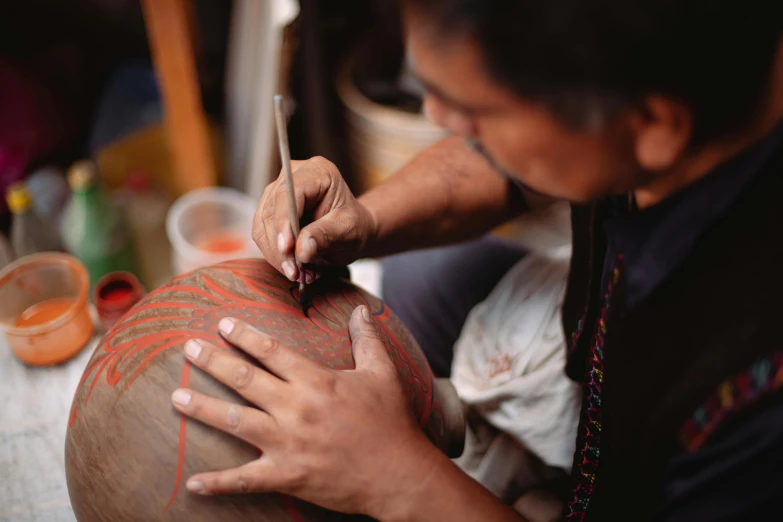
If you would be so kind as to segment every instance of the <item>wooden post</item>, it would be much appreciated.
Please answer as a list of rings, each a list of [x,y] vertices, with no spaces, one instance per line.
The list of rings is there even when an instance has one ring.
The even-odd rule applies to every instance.
[[[203,109],[194,52],[195,21],[190,0],[142,0],[145,22],[156,71],[164,99],[164,109],[168,138],[174,162],[177,185],[181,194],[201,187],[217,185],[216,167],[209,136],[207,119]]]

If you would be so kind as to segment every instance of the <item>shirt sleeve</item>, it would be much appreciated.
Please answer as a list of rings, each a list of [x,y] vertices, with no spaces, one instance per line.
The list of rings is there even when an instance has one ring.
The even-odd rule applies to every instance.
[[[658,522],[739,522],[783,519],[781,500],[783,493],[783,391],[779,391],[740,413],[732,424],[695,452],[682,453],[669,461],[664,478],[662,502],[654,520]]]

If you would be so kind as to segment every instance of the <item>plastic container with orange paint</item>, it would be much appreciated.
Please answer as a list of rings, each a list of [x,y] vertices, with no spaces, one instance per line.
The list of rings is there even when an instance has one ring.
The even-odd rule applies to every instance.
[[[252,238],[252,225],[257,203],[248,195],[233,189],[222,187],[207,187],[202,189],[192,191],[176,200],[167,214],[166,227],[168,236],[173,248],[172,256],[174,272],[179,275],[198,268],[237,258],[260,257],[260,252]]]
[[[3,330],[13,353],[24,363],[37,366],[58,364],[72,358],[84,348],[94,334],[94,327],[89,311],[88,303],[89,277],[83,264],[71,255],[55,252],[45,252],[26,256],[6,266],[0,273],[0,326]]]

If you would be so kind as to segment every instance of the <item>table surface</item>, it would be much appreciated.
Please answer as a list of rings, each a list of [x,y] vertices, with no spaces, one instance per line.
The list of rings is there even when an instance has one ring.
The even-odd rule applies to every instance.
[[[76,520],[71,509],[66,485],[64,467],[64,445],[68,414],[75,389],[97,340],[93,340],[77,357],[62,365],[44,368],[35,368],[24,365],[13,356],[4,336],[0,336],[0,522],[72,522]]]
[[[59,366],[40,368],[29,367],[18,361],[11,352],[4,336],[0,333],[0,522],[72,522],[76,520],[70,506],[64,471],[64,450],[67,421],[74,392],[96,343],[97,337],[75,358]],[[361,261],[351,265],[352,281],[376,295],[380,295],[380,267],[376,261]]]

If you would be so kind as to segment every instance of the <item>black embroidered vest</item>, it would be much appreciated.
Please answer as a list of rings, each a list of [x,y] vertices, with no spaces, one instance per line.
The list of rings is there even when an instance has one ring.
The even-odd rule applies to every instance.
[[[702,236],[688,259],[642,302],[629,309],[623,304],[623,259],[617,259],[609,283],[609,295],[598,295],[606,247],[601,224],[602,208],[598,205],[572,207],[574,249],[563,313],[564,328],[570,343],[568,375],[584,384],[582,414],[576,443],[573,476],[575,485],[566,514],[567,520],[606,521],[610,520],[649,521],[659,504],[664,468],[675,454],[695,449],[732,422],[732,414],[750,405],[783,384],[783,344],[778,337],[783,317],[783,155],[779,154],[745,189],[728,212]]]

